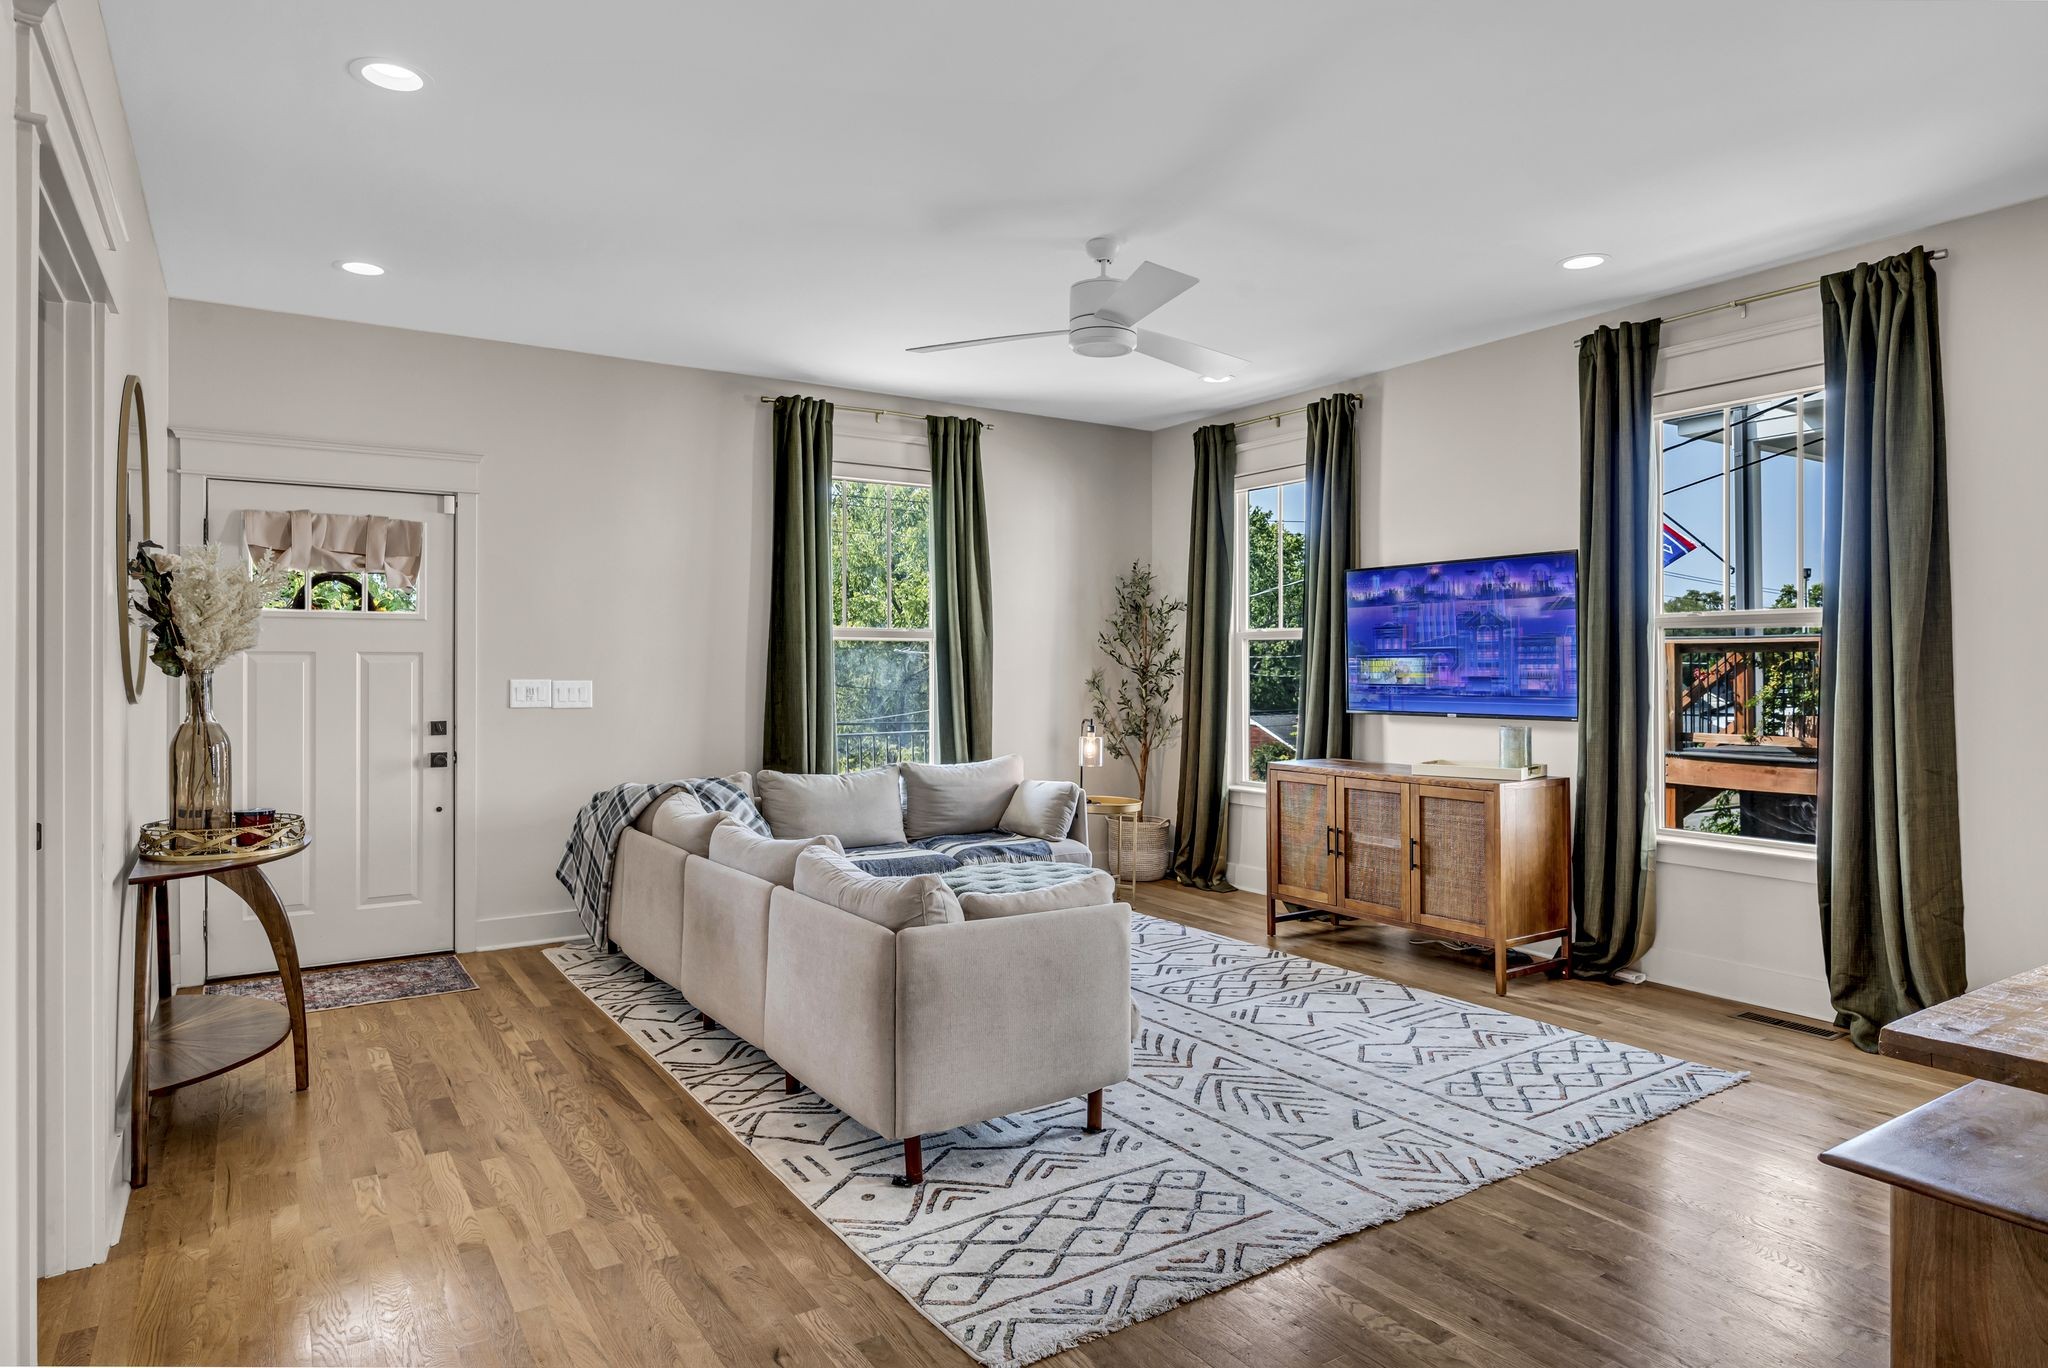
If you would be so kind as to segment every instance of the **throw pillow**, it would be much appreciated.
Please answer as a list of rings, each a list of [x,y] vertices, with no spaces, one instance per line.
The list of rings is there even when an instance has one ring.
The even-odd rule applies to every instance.
[[[713,828],[709,842],[709,857],[712,861],[784,887],[793,887],[797,858],[807,849],[821,845],[835,852],[842,849],[836,836],[825,835],[789,840],[780,840],[756,834],[740,822],[726,821]]]
[[[832,850],[813,848],[801,852],[796,862],[794,887],[797,892],[892,930],[962,921],[962,903],[936,874],[903,877],[879,877],[867,874],[843,854]]]
[[[836,834],[846,846],[901,844],[905,841],[900,782],[894,765],[844,774],[811,775],[762,770],[755,775],[759,806],[777,839],[786,839],[825,834]]]
[[[1077,808],[1082,800],[1082,791],[1078,785],[1068,781],[1024,780],[1018,786],[999,823],[1000,829],[1016,834],[1051,841],[1065,838],[1072,828]]]
[[[904,828],[907,839],[914,841],[937,835],[984,832],[996,829],[1023,776],[1022,760],[1016,754],[990,760],[950,765],[932,765],[904,762],[900,766],[905,794]]]

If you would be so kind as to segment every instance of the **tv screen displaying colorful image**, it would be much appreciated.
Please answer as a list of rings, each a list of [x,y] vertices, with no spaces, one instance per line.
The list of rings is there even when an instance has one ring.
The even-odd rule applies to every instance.
[[[1347,577],[1347,699],[1350,712],[1568,720],[1577,716],[1576,552],[1559,552],[1349,570]]]

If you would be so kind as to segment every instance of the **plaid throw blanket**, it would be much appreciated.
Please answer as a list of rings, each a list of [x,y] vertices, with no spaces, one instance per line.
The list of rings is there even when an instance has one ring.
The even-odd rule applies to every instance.
[[[855,848],[847,851],[847,857],[865,872],[875,877],[906,877],[924,874],[943,874],[967,865],[1043,861],[1050,859],[1051,851],[1048,842],[1003,831],[927,837],[917,841]]]
[[[571,896],[581,922],[595,947],[602,949],[608,945],[607,922],[613,863],[621,835],[645,810],[678,789],[690,791],[709,811],[723,811],[762,835],[769,835],[769,826],[746,791],[722,778],[623,784],[597,793],[576,815],[556,876]]]

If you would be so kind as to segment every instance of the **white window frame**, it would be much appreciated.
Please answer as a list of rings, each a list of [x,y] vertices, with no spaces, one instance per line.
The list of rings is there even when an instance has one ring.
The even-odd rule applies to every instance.
[[[1734,572],[1727,558],[1732,546],[1732,432],[1728,413],[1737,406],[1752,409],[1796,397],[1815,404],[1825,403],[1821,386],[1806,385],[1718,402],[1653,410],[1650,428],[1655,435],[1654,476],[1649,493],[1655,535],[1650,539],[1649,558],[1656,605],[1651,630],[1656,719],[1652,732],[1657,780],[1651,806],[1659,841],[1692,842],[1734,850],[1744,849],[1814,858],[1816,845],[1666,826],[1664,820],[1671,723],[1667,633],[1671,629],[1714,627],[1736,631],[1774,627],[1809,628],[1815,636],[1822,632],[1822,608],[1802,606],[1788,609],[1725,609],[1680,613],[1663,611],[1666,594],[1661,550],[1665,477],[1662,426],[1668,421],[1717,412],[1723,415],[1721,529],[1723,603],[1733,602]],[[1802,465],[1795,487],[1794,574],[1801,574],[1807,567],[1805,537],[1805,473]],[[1806,445],[1805,402],[1794,425],[1802,462]],[[1803,599],[1807,585],[1801,582],[1798,596]]]
[[[1231,731],[1228,749],[1232,790],[1263,796],[1266,784],[1252,775],[1249,743],[1250,642],[1303,639],[1303,627],[1254,629],[1249,626],[1249,601],[1252,587],[1249,582],[1248,523],[1250,496],[1260,490],[1305,483],[1306,468],[1304,464],[1285,466],[1240,476],[1234,495],[1233,520]],[[1278,559],[1284,574],[1284,555]]]
[[[936,709],[928,704],[936,698],[936,658],[934,625],[918,628],[883,627],[879,628],[845,627],[838,624],[844,604],[844,582],[838,574],[838,548],[835,543],[831,560],[834,570],[831,588],[833,617],[832,638],[835,649],[839,641],[922,641],[927,643],[928,678],[927,755],[936,760]],[[886,478],[879,475],[876,467],[862,466],[856,471],[834,467],[833,484],[855,483],[929,489],[931,482],[928,472],[890,470]],[[887,615],[893,620],[893,553],[885,583],[889,606]],[[834,718],[836,764],[837,722],[837,699],[835,679]],[[928,600],[934,618],[936,609],[928,588]],[[930,553],[928,548],[927,571],[930,575]]]

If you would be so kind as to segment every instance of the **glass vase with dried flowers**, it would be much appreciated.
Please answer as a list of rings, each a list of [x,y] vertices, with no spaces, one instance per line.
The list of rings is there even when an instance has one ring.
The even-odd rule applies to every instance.
[[[134,610],[151,624],[153,643],[150,660],[168,676],[185,680],[188,713],[173,735],[170,750],[171,825],[178,830],[222,829],[232,826],[232,760],[228,734],[212,716],[212,675],[221,664],[255,644],[262,610],[284,582],[286,571],[272,559],[252,567],[241,553],[213,542],[186,548],[181,555],[145,541],[128,568],[140,591],[133,601]]]

